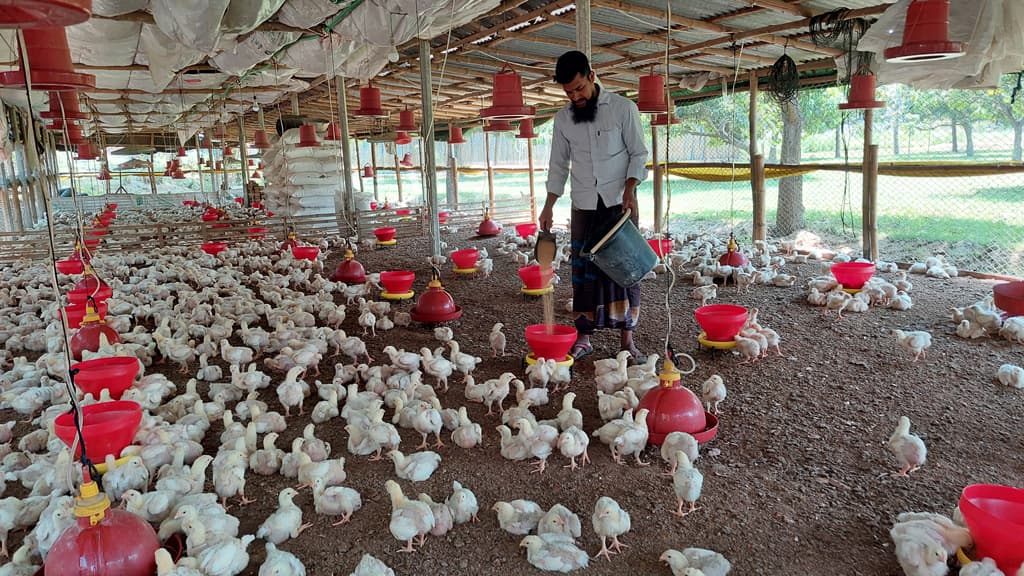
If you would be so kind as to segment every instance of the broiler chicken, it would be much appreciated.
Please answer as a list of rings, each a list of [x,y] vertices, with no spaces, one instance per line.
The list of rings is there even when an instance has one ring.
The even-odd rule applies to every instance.
[[[555,427],[543,424],[535,425],[526,419],[518,419],[516,426],[520,432],[516,439],[526,446],[529,455],[539,459],[538,467],[532,471],[539,474],[545,472],[547,458],[552,454],[558,439],[558,431]]]
[[[528,534],[536,528],[540,520],[545,514],[544,510],[535,502],[520,499],[509,502],[499,501],[492,506],[492,510],[496,512],[499,528],[514,535],[523,535]]]
[[[116,465],[114,455],[108,453],[104,459],[108,470],[102,477],[103,490],[113,502],[120,501],[124,493],[129,490],[147,491],[150,480],[150,472],[140,457],[133,456],[120,466]]]
[[[452,486],[452,494],[445,500],[452,511],[455,524],[462,524],[470,521],[479,522],[477,515],[479,510],[478,502],[475,495],[470,489],[466,488],[458,481],[453,481]]]
[[[350,576],[395,576],[394,571],[381,561],[375,557],[369,554],[363,554],[361,559],[355,570]]]
[[[548,571],[569,572],[574,570],[588,568],[589,558],[586,552],[578,548],[572,541],[550,535],[532,536],[526,536],[519,544],[527,549],[527,560],[533,566],[541,570]]]
[[[427,346],[420,349],[422,360],[423,371],[437,379],[437,385],[444,385],[443,391],[447,392],[449,388],[448,379],[454,371],[454,365],[450,361],[439,354],[434,354]],[[443,350],[443,347],[437,350]]]
[[[479,445],[482,441],[482,429],[479,423],[474,423],[469,419],[467,410],[465,406],[460,406],[458,411],[459,425],[451,434],[452,441],[458,446],[465,449],[470,449]]]
[[[648,409],[644,408],[636,412],[632,423],[628,424],[621,432],[614,437],[610,445],[613,457],[617,463],[624,464],[623,456],[634,455],[637,462],[640,466],[649,466],[649,462],[644,462],[641,457],[642,451],[646,446],[649,435],[647,421]]]
[[[696,439],[691,435],[687,433],[679,431],[673,431],[666,436],[662,443],[660,451],[661,456],[666,462],[670,464],[671,468],[667,475],[673,476],[678,466],[678,462],[675,456],[677,452],[681,452],[685,453],[692,464],[699,456],[699,445]]]
[[[299,484],[295,489],[300,489],[312,486],[317,478],[323,479],[326,486],[335,486],[340,485],[346,480],[347,476],[345,469],[345,459],[341,457],[317,461],[313,461],[306,452],[299,455],[299,464],[297,472],[297,477]]]
[[[265,543],[266,557],[259,570],[258,576],[306,576],[306,569],[303,563],[292,553],[278,549],[275,544],[271,542]]]
[[[248,565],[249,559],[247,548],[256,537],[253,535],[246,535],[240,538],[227,538],[213,543],[202,549],[197,558],[199,570],[208,576],[234,576],[243,572]],[[196,532],[201,524],[200,520],[184,521],[183,526],[190,524],[192,533]]]
[[[299,416],[304,414],[303,407],[303,403],[305,396],[303,382],[298,380],[299,375],[306,370],[300,366],[296,366],[287,371],[285,380],[280,383],[277,388],[278,399],[285,408],[286,411],[285,416],[290,416],[290,411],[292,407],[299,406]]]
[[[168,517],[177,497],[176,493],[158,490],[142,493],[132,488],[124,492],[121,498],[126,510],[141,517],[148,522],[158,524]]]
[[[260,526],[255,536],[278,545],[286,541],[290,538],[296,538],[313,523],[302,524],[302,509],[294,503],[293,498],[298,494],[293,488],[285,488],[279,493],[278,502],[278,507]]]
[[[675,455],[677,467],[673,476],[673,486],[678,503],[677,510],[672,513],[683,518],[697,509],[696,502],[702,493],[703,475],[693,466],[685,452],[677,451]],[[683,508],[684,503],[688,503],[688,510],[684,513]]]
[[[414,552],[413,543],[414,539],[418,539],[418,544],[422,546],[428,533],[433,529],[435,522],[432,511],[428,505],[422,502],[410,500],[404,495],[399,485],[392,480],[386,480],[385,486],[390,498],[392,510],[389,525],[390,532],[397,540],[406,542],[407,546],[398,550],[402,552]]]
[[[227,339],[220,340],[221,350],[221,358],[229,364],[238,365],[245,365],[249,364],[253,361],[254,351],[250,348],[243,346],[236,347],[230,345]]]
[[[439,465],[442,457],[435,452],[429,451],[416,452],[407,456],[398,450],[391,450],[388,455],[394,463],[395,473],[398,477],[413,482],[423,482],[430,478]]]
[[[263,437],[262,448],[252,453],[249,457],[249,469],[259,475],[268,476],[276,474],[280,469],[285,455],[284,451],[276,447],[275,442],[279,436],[276,432],[272,432]]]
[[[917,470],[926,462],[927,450],[923,440],[910,432],[911,423],[908,417],[901,415],[897,427],[889,439],[887,444],[889,449],[896,457],[898,462],[902,467],[900,471],[892,474],[896,477],[905,477]]]
[[[555,535],[573,541],[581,537],[582,527],[579,517],[569,509],[560,504],[555,504],[543,515],[538,523],[537,530],[537,535]]]
[[[432,498],[427,494],[422,493],[418,495],[418,501],[425,503],[430,507],[434,520],[434,525],[429,534],[435,536],[443,536],[449,532],[454,525],[454,515],[450,507],[444,502],[434,502]]]
[[[493,325],[489,335],[489,341],[492,351],[492,357],[505,356],[506,338],[505,334],[502,331],[504,324],[499,322]]]
[[[601,496],[596,503],[592,517],[592,525],[596,534],[601,537],[602,547],[594,558],[606,557],[610,562],[612,553],[619,553],[622,547],[626,546],[619,541],[618,537],[629,531],[631,527],[631,520],[629,515],[616,501],[609,497]],[[607,538],[611,538],[611,550],[607,544]]]
[[[434,434],[436,439],[434,447],[443,447],[445,446],[440,437],[443,426],[440,411],[429,404],[422,404],[412,423],[415,430],[421,434],[422,438],[422,442],[416,449],[423,449],[427,447],[427,438],[429,434]]]
[[[688,576],[694,573],[693,570],[697,570],[701,574],[705,576],[727,576],[731,569],[731,563],[721,554],[711,550],[699,548],[687,548],[681,551],[669,549],[664,552],[659,559],[667,564],[672,572],[673,576]]]
[[[575,392],[569,392],[563,397],[562,404],[562,408],[556,416],[560,430],[565,431],[571,427],[575,427],[579,429],[583,429],[583,417],[581,411],[573,407],[576,396]]]
[[[328,486],[323,478],[317,477],[313,483],[313,495],[315,511],[317,514],[343,517],[331,526],[338,526],[346,523],[350,520],[353,513],[362,507],[361,495],[354,489],[342,486]]]
[[[453,339],[447,343],[451,350],[450,358],[457,371],[465,375],[471,375],[477,365],[481,363],[482,359],[469,354],[464,353],[460,351],[459,343]]]
[[[705,403],[709,412],[713,410],[714,414],[720,414],[718,407],[719,403],[726,399],[727,391],[723,380],[719,375],[714,374],[702,383],[702,399]]]
[[[589,438],[583,430],[573,425],[568,427],[565,431],[560,434],[557,440],[557,445],[560,452],[564,457],[570,458],[570,464],[564,466],[574,470],[590,462],[588,452]],[[582,457],[579,465],[576,461],[576,457]]]
[[[907,352],[914,354],[914,363],[926,356],[926,350],[932,345],[932,337],[930,333],[925,331],[905,331],[897,329],[893,331],[898,346]]]

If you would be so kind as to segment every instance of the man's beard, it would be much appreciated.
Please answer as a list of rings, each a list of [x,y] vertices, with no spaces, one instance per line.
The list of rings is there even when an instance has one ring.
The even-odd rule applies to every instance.
[[[582,107],[577,107],[574,102],[571,107],[573,120],[577,124],[582,122],[586,123],[593,122],[596,118],[599,90],[595,85],[595,90],[592,97],[586,100],[586,104]]]

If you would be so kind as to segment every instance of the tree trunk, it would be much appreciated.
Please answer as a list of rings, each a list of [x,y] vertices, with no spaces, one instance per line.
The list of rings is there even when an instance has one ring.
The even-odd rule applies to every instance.
[[[972,123],[969,121],[963,123],[964,130],[965,134],[966,146],[966,154],[969,158],[974,156],[974,147],[973,136]]]
[[[780,235],[787,235],[803,227],[804,206],[802,200],[802,176],[794,176],[780,179],[776,220],[776,233]],[[799,164],[801,159],[801,145],[802,119],[799,106],[794,102],[787,102],[781,105],[783,124],[783,133],[781,155],[781,163],[786,164]]]
[[[835,137],[834,158],[838,159],[842,157],[842,150],[841,129],[837,127],[835,130]]]
[[[778,154],[778,150],[777,145],[773,144],[770,148],[767,162],[771,164],[777,162]]]
[[[892,127],[893,155],[897,156],[900,155],[900,123],[898,118],[894,115],[892,119]]]
[[[1022,160],[1022,135],[1024,135],[1024,120],[1013,122],[1014,130],[1013,155],[1013,160],[1018,162]]]
[[[957,124],[955,120],[951,122],[952,130],[952,151],[954,154],[959,152],[958,142],[957,135]]]

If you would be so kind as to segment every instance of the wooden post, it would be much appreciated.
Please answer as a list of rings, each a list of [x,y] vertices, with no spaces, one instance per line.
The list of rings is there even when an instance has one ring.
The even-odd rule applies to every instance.
[[[109,159],[105,136],[101,131],[99,138],[102,151],[103,165],[109,171],[110,167],[109,163]],[[112,192],[110,190],[111,184],[111,180],[104,181],[105,190],[105,194],[108,195]]]
[[[401,168],[400,161],[398,155],[398,150],[396,145],[394,156],[394,163],[398,200],[397,200],[400,204],[403,200],[403,194],[401,178]]]
[[[759,153],[757,140],[758,132],[757,128],[758,120],[757,100],[759,89],[757,71],[751,70],[749,74],[749,104],[748,115],[749,137],[749,154],[752,164],[755,156]]]
[[[753,202],[753,225],[752,234],[753,240],[766,240],[766,234],[767,230],[766,221],[766,197],[765,174],[765,163],[763,155],[757,153],[753,158],[751,165],[751,175]]]
[[[220,204],[220,195],[216,185],[216,174],[215,170],[216,166],[213,157],[212,141],[211,146],[207,151],[207,155],[210,166],[209,174],[210,172],[211,181],[210,190],[213,204]]]
[[[297,92],[292,92],[290,96],[291,110],[293,115],[300,115],[299,108],[299,97]]]
[[[149,179],[151,191],[152,194],[157,194],[157,187],[155,173],[155,166],[154,164],[155,160],[154,156],[154,152],[151,151],[149,154],[149,163],[150,167],[149,172]]]
[[[420,146],[422,160],[421,162],[422,176],[421,180],[424,186],[425,203],[429,213],[429,234],[431,241],[432,255],[439,256],[442,252],[442,242],[440,232],[439,216],[436,179],[434,125],[430,65],[423,65],[421,69],[421,90],[422,122]],[[431,47],[428,39],[420,39],[419,50],[421,62],[429,63]]]
[[[485,142],[485,147],[486,167],[488,182],[488,212],[493,216],[495,201],[493,170],[491,163],[489,137],[489,133],[484,132]]]
[[[197,165],[197,171],[200,195],[204,197],[204,201],[206,200],[205,187],[203,178],[202,167],[203,167],[201,153],[201,149],[198,134],[195,137],[195,146]]]
[[[376,172],[377,168],[376,153],[376,143],[370,141],[371,165],[373,172],[372,183],[373,181],[373,196],[375,201],[379,201],[378,190],[378,180]]]
[[[7,218],[8,226],[8,231],[14,232],[23,230],[23,223],[20,204],[17,197],[17,193],[16,189],[17,183],[13,170],[13,166],[9,160],[0,164],[0,179],[7,183],[5,188],[1,191],[3,195],[3,204]],[[11,173],[8,175],[7,165],[11,165]]]
[[[344,175],[343,187],[338,190],[343,193],[340,204],[336,194],[336,212],[345,214],[348,222],[353,222],[356,217],[356,208],[354,191],[352,183],[352,161],[350,148],[347,103],[344,76],[336,76],[337,108],[339,122],[338,126],[341,138],[342,156],[342,171]],[[354,230],[347,230],[345,234],[352,234]]]
[[[357,138],[353,138],[355,147],[356,163],[356,177],[358,178],[360,195],[364,193],[364,184],[362,174],[362,166],[359,142]]]
[[[248,194],[249,173],[248,172],[248,156],[246,142],[246,135],[244,127],[244,114],[239,114],[238,118],[239,140],[239,144],[241,168],[241,173],[243,193],[243,197],[247,202],[249,201]]]
[[[587,56],[591,60],[592,43],[591,34],[591,4],[590,0],[578,0],[575,4],[576,44],[576,48]]]
[[[862,245],[864,257],[873,260],[877,258],[877,244],[875,218],[875,199],[877,192],[877,156],[872,161],[872,154],[877,154],[877,147],[873,145],[873,109],[864,109],[864,153],[862,173]]]
[[[530,207],[531,211],[531,222],[535,222],[537,218],[535,184],[534,166],[533,155],[532,138],[526,138],[527,152],[528,159],[529,181]]]
[[[662,167],[660,163],[657,130],[657,126],[651,126],[652,158],[654,171],[653,178],[654,224],[654,230],[658,232],[662,232],[663,192],[663,184]]]

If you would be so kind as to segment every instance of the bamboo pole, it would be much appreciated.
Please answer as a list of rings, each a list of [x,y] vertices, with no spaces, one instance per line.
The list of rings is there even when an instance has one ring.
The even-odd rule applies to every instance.
[[[343,211],[346,216],[346,221],[352,223],[356,217],[355,197],[352,182],[352,164],[346,92],[345,91],[345,76],[339,75],[335,80],[337,96],[336,100],[337,112],[339,121],[338,126],[341,138],[342,154],[342,171],[344,175],[343,186],[339,191],[343,193],[342,203],[339,205],[336,197],[336,209],[339,213]],[[345,234],[350,234],[355,231],[348,229]]]
[[[356,174],[358,179],[359,185],[359,189],[361,196],[365,192],[364,188],[364,184],[362,174],[362,164],[361,160],[360,147],[358,138],[354,138],[355,151],[356,161]]]
[[[17,183],[13,169],[13,165],[9,160],[0,164],[0,179],[7,183],[7,187],[3,191],[3,201],[5,210],[7,217],[9,231],[14,232],[19,232],[24,229],[20,203],[18,198],[16,189]],[[10,177],[8,174],[8,166],[10,166]]]
[[[765,173],[765,164],[763,155],[758,154],[753,157],[753,163],[751,177],[753,201],[753,227],[752,234],[753,240],[766,240],[767,227],[766,224],[766,196]]]
[[[657,127],[652,125],[651,128],[652,153],[652,159],[654,172],[653,177],[654,226],[654,229],[658,232],[662,231],[663,191],[663,178],[662,174],[663,170],[659,158],[659,150],[657,132]]]
[[[109,171],[110,168],[108,151],[105,136],[101,131],[99,138],[103,156],[103,166]],[[105,194],[108,195],[111,193],[110,186],[111,188],[111,180],[104,181],[105,190]]]
[[[877,229],[874,223],[876,214],[874,201],[877,190],[877,157],[872,161],[872,150],[878,151],[873,144],[873,109],[865,109],[864,114],[864,153],[862,175],[862,240],[864,257],[873,260],[877,257],[877,240],[875,236]]]
[[[396,145],[394,155],[393,155],[395,171],[398,200],[397,200],[400,204],[403,200],[403,192],[401,178],[401,168],[400,161],[398,155],[398,149]]]
[[[377,168],[376,151],[376,143],[372,142],[369,142],[370,146],[371,160],[371,167],[373,171],[372,181],[373,185],[373,193],[374,201],[379,201],[378,188],[378,180],[376,172]]]
[[[530,202],[531,218],[531,222],[535,222],[537,218],[535,184],[532,138],[526,138],[528,162],[529,186]]]
[[[458,209],[458,168],[454,145],[451,141],[452,128],[453,124],[449,123],[448,134],[449,132],[448,149],[448,160],[449,168],[447,177],[448,189],[449,193],[447,199],[449,206],[455,209]]]
[[[426,205],[429,212],[429,228],[431,243],[432,255],[439,256],[442,251],[438,211],[435,160],[433,106],[432,102],[431,75],[430,66],[421,66],[421,75],[422,128],[420,141],[422,176],[421,180],[425,189]],[[420,39],[419,50],[421,62],[430,62],[430,44],[428,39]]]
[[[749,154],[752,163],[755,156],[758,155],[758,117],[757,100],[759,89],[757,72],[752,70],[749,74],[749,102],[748,115],[749,137]]]
[[[152,194],[157,194],[157,186],[154,171],[155,166],[154,165],[155,160],[154,153],[152,150],[149,154],[149,161],[150,165],[149,176],[149,181]]]
[[[212,142],[211,147],[207,149],[207,155],[210,166],[210,170],[209,170],[211,181],[210,190],[213,201],[212,204],[220,204],[220,195],[216,185],[216,172],[215,170],[216,166],[213,159],[213,155]]]
[[[249,185],[248,156],[244,126],[244,115],[239,114],[238,118],[240,159],[241,165],[241,174],[243,193],[243,197],[248,205],[249,199]]]
[[[484,132],[485,144],[486,167],[488,183],[488,195],[489,205],[488,212],[493,215],[495,202],[494,181],[494,174],[491,162],[489,136],[489,132]]]

